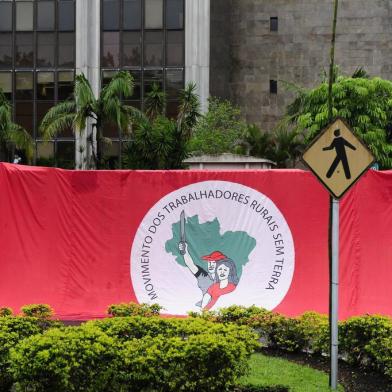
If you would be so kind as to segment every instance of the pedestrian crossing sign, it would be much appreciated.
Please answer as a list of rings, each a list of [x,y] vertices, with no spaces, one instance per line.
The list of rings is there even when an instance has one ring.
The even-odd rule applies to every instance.
[[[302,160],[317,177],[332,195],[336,199],[340,199],[351,186],[371,167],[375,160],[372,154],[364,144],[355,136],[353,132],[343,119],[338,118],[326,127],[307,149],[302,156]]]

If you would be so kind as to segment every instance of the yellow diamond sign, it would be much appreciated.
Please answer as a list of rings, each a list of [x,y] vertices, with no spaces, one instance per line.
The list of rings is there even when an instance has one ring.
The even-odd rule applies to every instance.
[[[312,143],[304,153],[302,158],[304,162],[336,199],[341,198],[344,194],[366,171],[374,163],[374,157],[364,144],[356,137],[348,125],[341,119],[337,119],[325,128],[321,133]]]

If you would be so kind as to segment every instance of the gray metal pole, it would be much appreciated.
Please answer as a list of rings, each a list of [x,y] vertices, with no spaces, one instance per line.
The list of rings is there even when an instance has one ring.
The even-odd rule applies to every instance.
[[[331,283],[331,360],[331,369],[330,386],[333,390],[337,390],[338,380],[338,296],[339,274],[339,200],[333,199],[332,202],[332,260]]]

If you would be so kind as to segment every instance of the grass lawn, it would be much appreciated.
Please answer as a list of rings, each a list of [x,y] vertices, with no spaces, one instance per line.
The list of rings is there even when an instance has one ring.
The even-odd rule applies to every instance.
[[[291,392],[329,392],[331,391],[328,385],[329,379],[328,374],[311,368],[306,366],[301,366],[292,362],[283,359],[267,356],[260,354],[253,354],[250,360],[250,374],[246,377],[242,377],[240,385],[263,386],[268,386],[279,385],[289,387]],[[343,392],[344,388],[339,385],[339,392]]]

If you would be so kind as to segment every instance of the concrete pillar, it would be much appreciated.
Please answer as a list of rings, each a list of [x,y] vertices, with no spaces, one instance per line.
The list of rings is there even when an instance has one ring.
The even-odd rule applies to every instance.
[[[76,74],[84,73],[91,85],[94,94],[98,96],[100,88],[100,0],[76,0]],[[75,151],[75,163],[77,169],[84,169],[88,168],[87,162],[86,158],[91,155],[86,142],[86,133],[91,131],[91,122],[88,122],[87,129],[80,133],[80,135],[76,135]]]
[[[210,0],[186,0],[185,35],[185,79],[186,83],[193,81],[197,84],[197,91],[200,96],[202,111],[206,111],[208,106],[209,88],[210,47]]]

